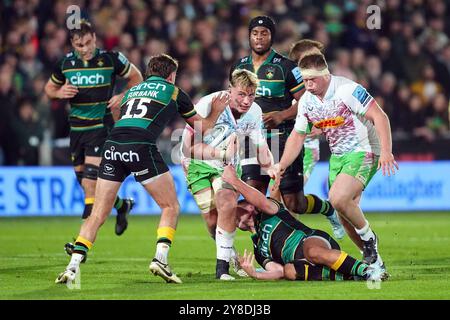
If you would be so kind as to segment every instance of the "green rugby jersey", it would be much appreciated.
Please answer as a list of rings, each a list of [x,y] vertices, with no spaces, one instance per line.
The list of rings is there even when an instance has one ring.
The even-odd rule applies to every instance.
[[[186,93],[171,83],[161,77],[155,76],[151,76],[145,81],[131,88],[126,92],[121,104],[121,112],[120,119],[116,122],[112,131],[111,136],[126,132],[135,128],[134,132],[140,131],[140,136],[145,136],[145,139],[151,142],[155,142],[170,120],[174,118],[178,112],[184,118],[190,118],[196,114],[193,103]]]
[[[288,109],[292,105],[293,95],[304,88],[304,82],[299,68],[295,63],[272,49],[266,60],[262,63],[258,70],[255,70],[251,55],[239,59],[232,67],[230,73],[230,80],[232,72],[236,69],[245,69],[253,72],[257,75],[259,82],[256,92],[256,97],[255,101],[262,109],[263,113],[266,113]]]
[[[75,51],[69,53],[56,64],[50,79],[56,84],[61,86],[65,84],[66,80],[71,84],[77,87],[79,91],[76,96],[69,100],[71,108],[69,116],[69,122],[72,130],[81,131],[103,128],[104,124],[104,117],[111,117],[111,111],[106,108],[109,100],[113,94],[116,75],[125,76],[130,71],[131,65],[125,56],[119,52],[96,49],[93,58],[88,61],[83,61]]]
[[[302,250],[302,240],[314,231],[303,224],[293,217],[287,210],[284,205],[273,199],[269,199],[278,205],[279,209],[275,215],[270,215],[260,211],[256,217],[256,233],[252,235],[252,239],[254,247],[255,258],[260,265],[264,267],[268,262],[273,261],[278,263],[284,265],[294,260],[303,257]]]

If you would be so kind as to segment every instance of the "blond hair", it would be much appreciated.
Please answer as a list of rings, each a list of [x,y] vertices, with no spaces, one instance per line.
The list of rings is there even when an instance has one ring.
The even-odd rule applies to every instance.
[[[244,88],[248,88],[248,87],[257,89],[258,83],[258,79],[256,74],[252,72],[245,69],[238,69],[232,72],[230,83],[232,87],[240,86]]]

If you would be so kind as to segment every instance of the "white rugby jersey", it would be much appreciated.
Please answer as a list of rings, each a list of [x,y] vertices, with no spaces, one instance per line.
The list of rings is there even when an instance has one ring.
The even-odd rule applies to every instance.
[[[226,149],[229,136],[235,131],[238,137],[248,136],[256,146],[260,146],[265,143],[265,138],[263,132],[262,110],[258,104],[254,102],[246,113],[236,120],[229,105],[227,106],[217,120],[211,132],[203,137],[203,142],[213,147],[222,149]],[[220,91],[208,95],[200,99],[198,103],[194,106],[197,113],[204,118],[210,114],[211,110],[211,104],[213,97],[221,93]],[[202,160],[206,163],[215,168],[223,168],[223,162],[219,160]],[[190,159],[181,152],[182,164],[186,168]],[[183,139],[182,148],[187,131],[193,132],[193,129],[187,124],[183,133]],[[236,165],[241,161],[238,153],[232,161],[232,165]]]
[[[318,128],[322,129],[329,144],[332,154],[341,155],[351,152],[360,151],[376,153],[376,155],[380,155],[380,144],[373,123],[364,117],[373,99],[364,87],[353,81],[343,77],[335,76],[331,75],[331,80],[323,101],[316,96],[307,91],[301,98],[299,102],[298,111],[294,129],[299,133],[306,134],[309,121]]]
[[[313,149],[320,149],[320,141],[318,137],[306,137],[304,143],[304,148]]]

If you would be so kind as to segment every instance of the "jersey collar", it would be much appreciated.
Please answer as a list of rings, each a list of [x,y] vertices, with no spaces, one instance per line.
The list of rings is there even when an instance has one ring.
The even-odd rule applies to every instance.
[[[324,96],[324,101],[330,99],[332,95],[334,90],[333,89],[335,80],[333,75],[330,75],[330,81],[326,92]]]
[[[263,65],[267,63],[273,59],[273,57],[278,53],[272,48],[271,47],[270,53],[265,60],[261,65]],[[250,57],[250,62],[253,66],[253,59],[251,54]]]
[[[159,76],[153,75],[149,76],[146,80],[146,81],[153,80],[161,80],[167,82],[167,80]]]

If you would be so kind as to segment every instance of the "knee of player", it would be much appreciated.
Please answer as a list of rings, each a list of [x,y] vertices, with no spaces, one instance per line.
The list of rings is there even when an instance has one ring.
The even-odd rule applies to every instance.
[[[294,264],[290,263],[285,265],[284,266],[284,278],[287,280],[296,280],[296,270]]]
[[[223,199],[218,198],[216,202],[216,204],[218,212],[223,213],[230,213],[230,214],[236,209],[237,205],[237,204],[236,200],[230,201],[230,199],[223,198]]]
[[[348,203],[346,198],[341,195],[337,194],[334,194],[330,193],[329,198],[329,200],[333,207],[334,208],[338,211],[340,212],[344,212],[346,207],[348,206]]]
[[[284,196],[283,199],[287,209],[298,214],[301,214],[305,212],[307,208],[306,200],[304,197],[302,198],[295,196]]]
[[[320,264],[322,261],[322,254],[321,256],[322,251],[321,248],[315,247],[308,247],[304,252],[305,258],[310,262],[316,264]]]

